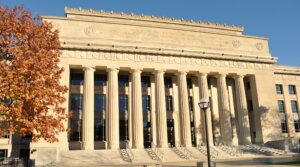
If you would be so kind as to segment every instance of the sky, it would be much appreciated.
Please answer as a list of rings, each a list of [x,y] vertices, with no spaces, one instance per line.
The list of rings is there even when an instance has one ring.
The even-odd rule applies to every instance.
[[[30,10],[33,14],[37,14],[45,16],[64,16],[64,6],[75,8],[79,8],[120,12],[159,16],[188,19],[242,26],[244,26],[244,34],[247,35],[266,37],[269,39],[269,46],[272,57],[278,57],[278,64],[287,65],[300,66],[300,0],[0,0],[0,4],[11,7],[17,5],[24,4],[26,9]]]

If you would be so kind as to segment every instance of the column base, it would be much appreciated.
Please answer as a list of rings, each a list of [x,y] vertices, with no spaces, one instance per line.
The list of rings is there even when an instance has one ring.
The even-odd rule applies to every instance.
[[[94,150],[94,144],[90,144],[90,143],[83,142],[82,145],[82,149],[85,150]]]

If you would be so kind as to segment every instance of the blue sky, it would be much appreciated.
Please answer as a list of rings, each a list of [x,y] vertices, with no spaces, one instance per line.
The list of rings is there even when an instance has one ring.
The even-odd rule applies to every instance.
[[[0,0],[0,4],[10,6],[22,4],[25,4],[25,8],[29,10],[34,14],[57,16],[64,16],[64,6],[101,10],[141,14],[170,17],[189,19],[213,22],[229,24],[240,25],[244,26],[245,30],[244,34],[249,35],[260,36],[269,38],[269,45],[271,54],[275,57],[279,57],[279,64],[300,66],[300,0],[47,0]]]

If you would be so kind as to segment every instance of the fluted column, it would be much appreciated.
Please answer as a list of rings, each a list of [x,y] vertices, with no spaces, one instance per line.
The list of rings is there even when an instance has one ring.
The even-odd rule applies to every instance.
[[[160,70],[155,72],[156,91],[156,102],[157,120],[157,146],[160,147],[168,147],[167,135],[167,131],[166,112],[165,96],[164,79],[164,71]]]
[[[110,68],[109,70],[108,68],[108,110],[106,118],[107,118],[107,126],[108,144],[108,148],[111,149],[118,149],[119,147],[119,102],[118,95],[119,97],[118,84],[118,69],[114,68]]]
[[[180,115],[181,129],[180,127],[181,133],[181,145],[184,146],[191,146],[191,139],[190,120],[188,98],[187,83],[186,76],[186,72],[182,71],[178,73],[178,82],[179,88],[178,86],[179,92],[179,101],[180,111]]]
[[[251,144],[250,129],[249,119],[248,114],[247,106],[247,102],[244,84],[244,79],[243,81],[244,76],[242,75],[237,75],[235,79],[236,94],[237,102],[237,111],[238,119],[239,127],[238,125],[239,131],[239,144],[243,144],[243,145],[247,144]]]
[[[207,78],[207,74],[205,73],[200,73],[199,76],[199,83],[200,95],[200,99],[205,98],[205,99],[209,99],[209,94]],[[208,134],[209,141],[210,145],[213,145],[213,134],[212,130],[211,113],[210,108],[208,108],[206,112],[207,116],[207,124],[209,133]],[[203,136],[202,139],[205,141],[206,136],[205,133],[204,117],[205,116],[203,111],[200,108],[201,116],[201,126],[202,132],[204,132],[202,135]]]
[[[138,69],[134,69],[132,72],[132,99],[133,97],[132,104],[132,124],[133,132],[132,136],[133,148],[143,148],[143,120],[142,101],[142,97],[141,78],[141,71]]]
[[[232,144],[232,130],[231,125],[230,110],[228,93],[226,81],[226,74],[219,74],[218,79],[217,85],[218,85],[219,106],[220,118],[221,132],[222,142],[224,142],[227,144]]]
[[[94,148],[94,73],[95,69],[90,67],[85,67],[84,70],[84,99],[83,97],[84,102],[83,107],[84,107],[83,112],[83,123],[82,144],[82,148],[85,150],[93,150]]]

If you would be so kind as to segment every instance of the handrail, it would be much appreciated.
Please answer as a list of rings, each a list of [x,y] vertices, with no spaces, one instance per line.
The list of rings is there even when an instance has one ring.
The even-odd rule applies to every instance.
[[[131,148],[130,149],[129,143],[127,140],[126,145],[126,150],[128,153],[128,155],[130,159],[131,163],[132,163],[134,159],[134,155]]]
[[[151,144],[151,148],[156,155],[158,159],[160,162],[164,159],[164,155],[163,152],[162,152],[156,147],[155,143],[152,142]]]

